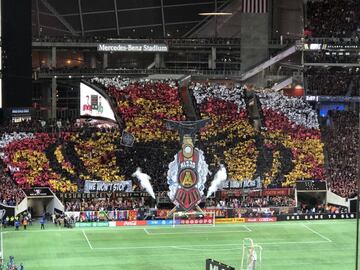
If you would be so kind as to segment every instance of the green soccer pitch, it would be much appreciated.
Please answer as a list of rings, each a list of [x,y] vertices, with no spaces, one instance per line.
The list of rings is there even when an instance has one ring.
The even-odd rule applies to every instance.
[[[354,220],[344,221],[306,221],[267,223],[206,226],[202,225],[192,226],[185,225],[173,228],[160,226],[144,227],[90,228],[60,229],[50,225],[41,231],[38,224],[34,225],[27,230],[14,231],[12,227],[1,232],[2,248],[6,259],[13,254],[17,263],[23,262],[26,270],[62,270],[66,269],[83,270],[96,269],[113,270],[205,270],[205,259],[211,258],[240,269],[242,253],[242,239],[247,238],[252,238],[255,244],[263,246],[262,259],[262,270],[293,270],[297,269],[306,270],[346,270],[355,268],[355,234],[356,224]]]

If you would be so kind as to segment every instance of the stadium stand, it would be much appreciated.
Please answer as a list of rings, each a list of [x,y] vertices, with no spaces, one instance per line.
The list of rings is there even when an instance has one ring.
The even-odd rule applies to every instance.
[[[316,113],[303,99],[297,98],[287,97],[278,93],[268,93],[264,92],[258,94],[261,104],[264,121],[264,127],[266,128],[262,133],[266,146],[273,152],[272,166],[264,181],[265,186],[289,186],[294,185],[295,181],[301,179],[323,179],[324,175],[324,166],[323,145],[321,141],[319,125]]]
[[[306,6],[308,23],[305,27],[307,32],[309,32],[310,36],[319,37],[359,37],[360,33],[359,25],[360,11],[357,0],[323,0],[321,1],[313,0],[308,1]]]
[[[10,206],[14,206],[20,202],[25,196],[24,192],[18,187],[8,175],[7,176],[2,167],[0,173],[1,174],[0,179],[0,203]]]
[[[4,147],[4,158],[16,182],[23,187],[36,185],[45,186],[49,185],[56,191],[75,191],[82,186],[80,181],[94,179],[101,179],[106,181],[123,180],[130,177],[138,165],[159,183],[154,184],[158,190],[164,190],[166,186],[165,176],[168,162],[172,160],[177,148],[177,135],[166,129],[163,119],[181,120],[185,119],[175,82],[132,82],[122,79],[114,79],[95,79],[94,81],[102,84],[117,102],[119,112],[125,124],[125,130],[135,135],[136,143],[130,150],[120,146],[117,139],[121,136],[118,130],[100,131],[90,128],[52,133],[41,132],[29,133],[20,140],[10,140]],[[319,140],[320,134],[315,112],[300,99],[293,99],[274,93],[259,94],[266,127],[261,133],[256,132],[248,120],[244,89],[237,86],[229,88],[223,85],[208,86],[194,83],[190,88],[194,96],[200,117],[212,119],[212,123],[201,132],[199,146],[204,151],[213,172],[222,162],[226,165],[230,177],[235,180],[252,179],[256,177],[258,166],[268,167],[266,164],[257,163],[259,151],[256,145],[259,136],[265,137],[265,145],[273,155],[271,159],[272,169],[268,177],[267,186],[273,181],[273,186],[292,186],[296,179],[306,178],[321,179],[323,174],[322,145]],[[301,144],[298,140],[306,140],[308,144]],[[166,158],[161,163],[157,157]],[[163,147],[157,142],[162,141]],[[290,147],[291,151],[286,150]]]
[[[326,95],[333,96],[358,95],[358,90],[360,86],[360,68],[335,68],[313,67],[306,70],[305,76],[307,83],[307,90],[308,94],[313,95]]]
[[[341,196],[347,198],[355,197],[357,193],[357,185],[359,170],[357,158],[357,154],[359,150],[359,114],[351,111],[345,111],[343,112],[337,111],[329,114],[329,118],[328,125],[323,125],[322,130],[322,135],[326,148],[326,152],[328,161],[328,165],[326,177],[331,190]]]
[[[228,170],[229,177],[235,180],[252,179],[256,171],[256,162],[257,152],[254,139],[255,131],[248,120],[246,106],[244,98],[245,96],[244,89],[239,86],[229,88],[224,85],[209,85],[196,83],[190,86],[190,89],[193,93],[197,106],[201,118],[209,118],[212,122],[200,133],[199,148],[203,150],[210,166],[210,170],[214,171],[218,167],[220,163],[224,163]]]

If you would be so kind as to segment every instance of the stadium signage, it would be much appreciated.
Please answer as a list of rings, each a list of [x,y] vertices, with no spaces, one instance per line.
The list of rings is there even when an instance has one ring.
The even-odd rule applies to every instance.
[[[266,217],[264,218],[246,218],[245,221],[247,223],[252,223],[267,222],[275,222],[277,221],[277,217]]]
[[[313,214],[305,215],[307,214],[299,215],[279,215],[277,218],[278,221],[287,221],[306,220],[322,220],[341,219],[352,219],[356,218],[356,215],[353,213],[345,213],[341,214]]]
[[[168,52],[168,46],[165,44],[136,44],[130,43],[126,44],[122,43],[121,44],[111,43],[101,43],[103,44],[98,44],[97,49],[98,51],[105,52]]]
[[[37,188],[27,189],[23,189],[24,192],[27,196],[32,197],[40,197],[49,196],[53,196],[53,194],[50,190],[49,188],[43,187],[35,187]]]
[[[316,102],[320,101],[337,102],[360,102],[360,97],[341,96],[340,96],[305,96],[305,100],[310,102],[311,101],[316,101]]]
[[[109,197],[109,193],[104,191],[105,192],[89,193],[79,193],[81,192],[75,193],[59,193],[57,194],[59,198],[64,199],[62,198],[69,199],[73,198],[76,199],[80,199],[99,198],[107,198]],[[150,195],[146,192],[119,192],[111,194],[113,197],[120,198],[132,198],[132,197],[136,198],[145,197],[149,197]],[[157,193],[157,197],[159,197],[159,193]]]
[[[109,223],[107,222],[77,222],[75,226],[78,227],[109,227]]]
[[[211,259],[207,259],[206,262],[206,270],[235,270],[235,268],[224,264],[217,261]]]
[[[12,109],[11,112],[13,114],[28,114],[30,113],[30,109],[26,108],[15,108],[17,109]]]
[[[226,189],[257,189],[261,188],[261,182],[260,178],[259,178],[252,180],[236,181],[232,180],[228,180],[224,182],[222,187]]]
[[[147,221],[145,220],[135,220],[133,221],[116,221],[116,226],[142,226],[147,225]]]
[[[216,224],[229,224],[240,223],[244,223],[245,221],[245,219],[243,218],[216,218]]]
[[[265,196],[287,196],[291,194],[292,190],[289,188],[275,188],[273,189],[268,189],[262,190],[262,195]]]
[[[192,219],[180,220],[180,224],[185,225],[204,224],[213,224],[214,220],[211,218],[204,218],[200,219],[190,218]]]
[[[147,221],[147,225],[173,225],[173,220],[168,220],[162,219],[164,220],[151,220]],[[176,224],[178,224],[181,222],[177,221],[176,220]]]
[[[132,182],[133,181],[130,180],[126,181],[113,182],[95,181],[85,181],[84,191],[85,193],[96,192],[131,192],[133,191],[132,186]]]

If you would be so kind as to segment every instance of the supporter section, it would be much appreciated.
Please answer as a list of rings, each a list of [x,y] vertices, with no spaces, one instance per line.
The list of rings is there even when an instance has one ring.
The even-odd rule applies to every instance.
[[[318,37],[337,37],[341,38],[346,37],[359,36],[359,24],[360,12],[358,0],[311,0],[306,3],[307,18],[308,22],[305,28],[310,35]]]
[[[322,126],[322,135],[326,148],[326,152],[328,160],[328,165],[326,177],[329,186],[332,191],[343,197],[352,198],[356,196],[357,192],[357,184],[360,170],[358,160],[359,146],[359,114],[352,112],[340,111],[330,113],[328,122]]]

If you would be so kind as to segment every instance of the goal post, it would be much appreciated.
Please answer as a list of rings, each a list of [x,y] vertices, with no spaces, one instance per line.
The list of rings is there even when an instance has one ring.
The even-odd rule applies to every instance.
[[[262,260],[262,246],[253,243],[255,242],[250,238],[245,238],[244,240],[243,238],[243,243],[241,265],[241,269],[239,270],[261,270]]]
[[[177,212],[173,213],[173,217],[172,226],[175,227],[181,225],[202,225],[215,226],[215,212],[197,212],[191,211],[193,212]]]
[[[0,237],[0,266],[4,265],[3,264],[4,257],[3,248],[3,233],[1,230]]]

